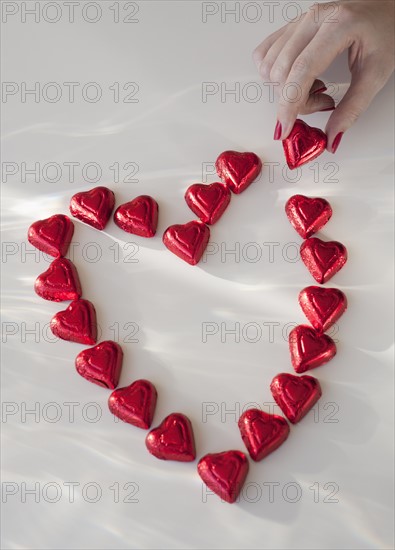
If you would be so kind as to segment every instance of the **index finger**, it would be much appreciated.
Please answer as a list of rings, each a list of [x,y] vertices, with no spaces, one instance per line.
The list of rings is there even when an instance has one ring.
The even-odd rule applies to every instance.
[[[285,139],[289,134],[292,129],[298,114],[308,99],[310,90],[316,78],[324,72],[331,64],[336,57],[350,45],[347,41],[347,35],[344,36],[342,32],[338,29],[333,33],[333,28],[322,26],[317,33],[295,60],[291,68],[288,76],[280,91],[280,97],[278,107],[277,117],[282,129],[281,135],[281,139]]]

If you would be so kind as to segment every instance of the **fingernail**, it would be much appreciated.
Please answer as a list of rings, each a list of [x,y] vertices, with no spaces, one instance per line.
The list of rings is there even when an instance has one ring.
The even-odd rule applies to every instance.
[[[335,110],[335,108],[337,107],[333,106],[329,108],[322,109],[318,112],[321,112],[331,111]]]
[[[332,153],[335,153],[337,150],[344,133],[345,132],[341,132],[339,133],[338,133],[333,142],[332,147]]]
[[[326,91],[327,91],[327,87],[325,86],[322,87],[312,92],[312,94],[322,93]]]
[[[274,133],[274,137],[273,138],[274,140],[278,140],[281,138],[282,130],[282,126],[280,122],[278,121],[277,121]]]

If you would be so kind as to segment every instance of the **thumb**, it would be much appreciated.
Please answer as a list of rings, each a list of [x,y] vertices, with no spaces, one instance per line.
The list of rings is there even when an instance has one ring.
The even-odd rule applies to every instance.
[[[327,151],[335,153],[339,145],[344,132],[350,128],[367,109],[376,95],[384,85],[387,79],[383,79],[383,74],[379,75],[377,69],[378,60],[376,60],[376,68],[367,66],[361,67],[357,71],[352,74],[352,80],[349,89],[328,120],[325,131],[327,135]]]

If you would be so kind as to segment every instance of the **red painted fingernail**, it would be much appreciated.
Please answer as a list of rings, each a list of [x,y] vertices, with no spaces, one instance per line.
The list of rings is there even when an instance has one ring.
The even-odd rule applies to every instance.
[[[331,106],[333,107],[323,109],[318,112],[332,111],[335,110],[336,107],[335,106]]]
[[[327,87],[325,86],[322,87],[312,92],[312,94],[322,93],[326,91],[327,91]]]
[[[332,153],[335,153],[337,150],[344,133],[345,132],[341,132],[339,133],[338,133],[333,142],[332,147]]]
[[[278,140],[281,138],[282,130],[282,126],[280,122],[278,121],[277,121],[274,133],[274,137],[273,138],[274,140]]]

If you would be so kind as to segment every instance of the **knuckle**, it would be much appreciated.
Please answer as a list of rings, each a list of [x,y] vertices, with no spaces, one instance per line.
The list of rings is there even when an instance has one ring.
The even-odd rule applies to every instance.
[[[309,59],[304,55],[299,55],[295,60],[292,67],[292,72],[296,74],[303,74],[307,73],[309,69],[310,63]]]
[[[307,12],[306,10],[305,16],[309,23],[317,22],[317,14],[319,14],[321,7],[320,9],[320,5],[318,2],[314,2],[309,8]]]
[[[338,20],[345,25],[349,25],[355,21],[355,15],[354,10],[352,6],[346,3],[339,3],[341,4],[337,4],[337,11],[336,15]]]
[[[252,57],[258,68],[262,61],[266,56],[272,44],[272,42],[271,35],[264,40],[256,46],[252,53]]]
[[[264,59],[260,64],[259,67],[259,73],[262,78],[262,79],[266,81],[270,79],[271,65],[271,63],[267,60]]]
[[[378,92],[385,85],[388,80],[391,73],[389,73],[387,64],[384,66],[380,61],[382,60],[378,59],[377,58],[377,63],[375,67],[374,74],[372,75],[374,87]]]
[[[363,107],[359,105],[355,104],[350,108],[349,108],[346,115],[349,122],[351,124],[355,123],[357,121],[364,111]]]
[[[258,71],[260,75],[263,80],[269,80],[270,78],[270,70],[272,65],[269,59],[263,58],[258,65]]]
[[[308,12],[306,12],[306,16],[310,24],[314,24],[315,26],[320,27],[326,23],[338,23],[341,19],[340,12],[344,10],[346,12],[345,17],[346,19],[348,13],[351,13],[352,8],[349,8],[349,5],[346,6],[342,3],[337,0],[333,0],[328,2],[316,2],[310,6]]]
[[[261,48],[262,47],[258,46],[253,50],[252,54],[252,58],[256,66],[259,67],[263,59],[263,56],[261,52]]]
[[[288,72],[285,66],[278,63],[276,63],[271,67],[270,74],[270,80],[273,82],[280,82],[280,83],[286,80],[286,77]]]

